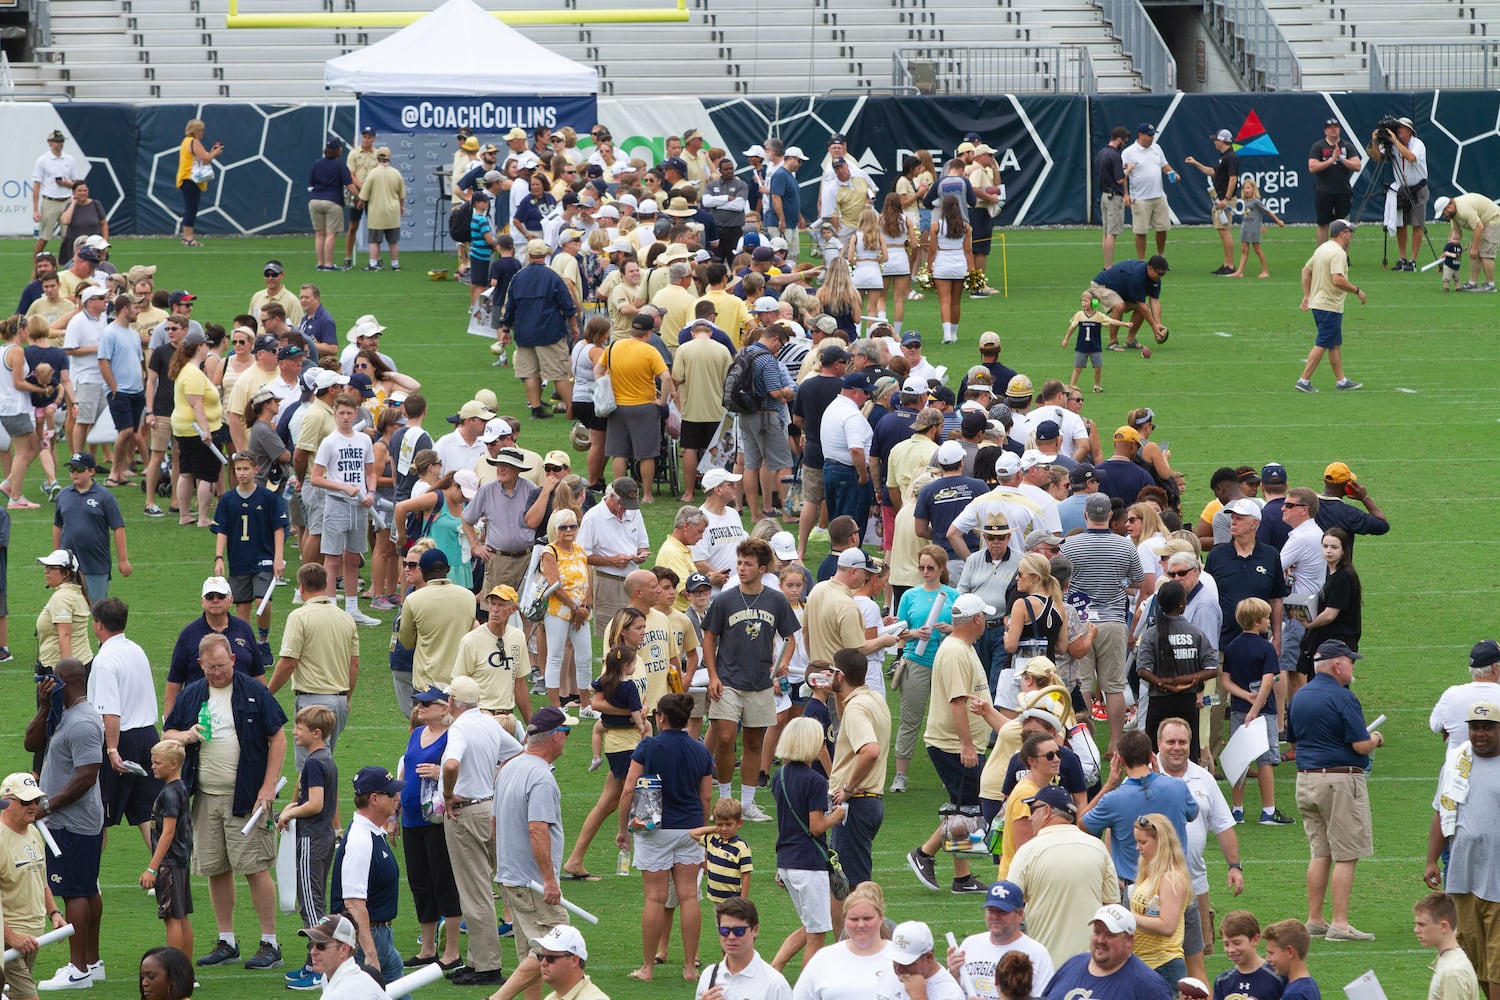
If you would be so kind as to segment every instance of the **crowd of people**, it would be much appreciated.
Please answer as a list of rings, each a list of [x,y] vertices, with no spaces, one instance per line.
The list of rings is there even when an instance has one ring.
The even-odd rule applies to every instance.
[[[810,266],[798,265],[797,192],[776,181],[803,158],[774,139],[746,151],[755,185],[690,130],[649,170],[616,154],[602,125],[592,135],[601,185],[565,179],[585,162],[567,135],[508,133],[509,158],[465,135],[484,170],[459,192],[476,228],[464,256],[536,420],[567,412],[586,474],[566,451],[530,452],[492,389],[478,388],[434,439],[421,386],[381,349],[384,326],[370,314],[339,330],[312,283],[291,291],[277,259],[231,332],[192,320],[192,293],[156,294],[154,268],[117,272],[85,235],[65,272],[44,252],[0,349],[8,508],[24,512],[27,464],[57,465],[46,420],[60,417],[71,483],[54,497],[53,551],[38,560],[50,595],[38,620],[37,707],[24,738],[36,766],[0,783],[0,843],[16,862],[0,885],[12,998],[101,982],[99,864],[109,826],[138,826],[168,948],[143,958],[142,975],[176,1000],[196,965],[285,970],[288,988],[370,997],[407,969],[437,963],[456,986],[494,987],[493,999],[604,996],[587,974],[588,946],[563,905],[563,884],[596,882],[588,849],[612,815],[620,866],[641,872],[641,963],[629,976],[648,982],[667,964],[676,915],[683,975],[702,1000],[852,998],[1317,997],[1307,964],[1310,940],[1370,941],[1350,920],[1356,864],[1374,853],[1366,775],[1383,738],[1351,690],[1363,630],[1354,539],[1391,530],[1382,510],[1346,462],[1328,463],[1315,489],[1272,460],[1218,469],[1199,512],[1144,406],[1101,434],[1076,380],[1033,379],[1001,362],[1001,337],[986,331],[962,374],[932,364],[898,316],[909,287],[884,268],[926,262],[942,305],[945,344],[957,340],[959,291],[980,297],[990,209],[1004,198],[990,148],[967,136],[938,178],[913,166],[876,214],[873,187],[832,136]],[[1441,997],[1471,997],[1494,980],[1488,868],[1500,727],[1500,645],[1482,641],[1470,655],[1472,682],[1444,694],[1431,723],[1451,747],[1435,805],[1418,940],[1438,950]],[[111,574],[131,575],[125,520],[111,489],[132,486],[143,463],[146,517],[164,495],[184,528],[210,528],[215,572],[201,583],[202,611],[177,636],[161,699]],[[1262,924],[1245,910],[1218,919],[1229,969],[1210,987],[1204,957],[1214,937],[1206,848],[1213,833],[1235,896],[1246,884],[1237,837],[1252,767],[1266,827],[1302,826],[1309,848],[1306,919]],[[360,696],[360,716],[399,710],[410,726],[395,768],[339,752],[360,670],[361,599],[390,612],[392,694]],[[1085,297],[1079,359],[1101,351],[1093,300],[1134,338],[1143,324],[1163,343],[1160,256],[1106,267]],[[929,923],[887,921],[881,881],[901,878],[982,901],[984,929],[938,953]],[[799,927],[761,959],[746,822],[776,824],[774,876]],[[904,848],[905,870],[878,869],[875,849],[891,798],[938,785],[948,800],[926,840]],[[602,791],[568,850],[556,764],[585,720]],[[276,933],[276,832],[294,839],[295,904],[308,950],[289,963]],[[641,513],[681,447],[681,493],[668,533],[652,533]],[[67,965],[33,978],[40,933],[72,923]],[[211,948],[193,946],[194,878],[206,878],[217,932]],[[1248,730],[1265,746],[1240,775],[1219,775],[1219,750]],[[421,930],[416,954],[404,958],[391,929],[407,894]],[[234,899],[243,877],[258,923],[254,948],[236,937]],[[700,963],[701,891],[712,905],[723,958]],[[119,433],[104,469],[87,434],[106,405]],[[1295,819],[1275,804],[1274,767],[1296,766]],[[271,597],[291,577],[294,606],[273,646]],[[345,218],[324,210],[319,267]],[[290,741],[296,791],[278,805]],[[809,545],[827,535],[829,556],[809,566]]]

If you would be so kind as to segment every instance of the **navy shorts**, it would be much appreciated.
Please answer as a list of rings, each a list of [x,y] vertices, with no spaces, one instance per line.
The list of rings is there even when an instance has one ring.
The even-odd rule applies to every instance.
[[[1317,330],[1315,346],[1326,349],[1342,346],[1342,313],[1313,309],[1312,311]]]
[[[157,909],[159,919],[184,919],[193,913],[190,876],[188,870],[164,865],[158,872],[155,886]]]
[[[102,832],[97,834],[82,834],[60,829],[51,829],[50,832],[61,852],[61,856],[48,853],[47,866],[50,888],[56,896],[64,898],[85,898],[99,895],[99,876],[104,836]]]
[[[980,778],[985,762],[985,754],[977,754],[977,763],[972,767],[964,767],[959,754],[944,751],[928,746],[927,751],[938,777],[949,794],[950,802],[959,806],[980,806]]]
[[[619,779],[623,780],[627,777],[634,750],[627,751],[609,752],[605,754],[611,775]]]
[[[108,396],[108,408],[117,431],[139,429],[144,414],[146,399],[144,391],[134,393],[117,391]]]

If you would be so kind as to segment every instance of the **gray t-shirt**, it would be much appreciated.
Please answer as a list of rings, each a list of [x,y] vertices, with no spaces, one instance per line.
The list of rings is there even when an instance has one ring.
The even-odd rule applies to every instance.
[[[548,823],[550,830],[550,846],[554,879],[558,875],[564,855],[564,838],[559,787],[548,762],[533,754],[523,753],[508,761],[500,770],[495,782],[494,811],[496,820],[497,872],[500,883],[511,886],[524,886],[533,881],[542,882],[542,875],[531,850],[529,823],[534,822]]]
[[[799,630],[800,626],[786,599],[779,591],[766,587],[752,597],[736,588],[724,591],[714,600],[704,620],[704,631],[714,634],[717,640],[716,669],[719,680],[725,687],[741,691],[762,691],[772,686],[771,669],[774,663],[775,637],[790,638]]]
[[[1500,902],[1500,867],[1494,864],[1494,832],[1500,829],[1500,770],[1500,757],[1484,758],[1473,755],[1467,798],[1459,807],[1447,877],[1448,892],[1470,894],[1492,902]]]
[[[300,805],[308,801],[311,787],[323,787],[323,807],[319,814],[297,820],[297,838],[331,842],[335,839],[334,820],[338,810],[338,770],[330,751],[325,746],[307,755],[298,783],[296,803]]]
[[[84,701],[65,711],[49,742],[41,771],[40,786],[48,796],[54,796],[63,790],[72,779],[77,770],[90,765],[104,765],[104,729],[101,716],[92,704]],[[97,781],[76,801],[48,815],[46,819],[49,828],[89,835],[102,833],[105,815]]]

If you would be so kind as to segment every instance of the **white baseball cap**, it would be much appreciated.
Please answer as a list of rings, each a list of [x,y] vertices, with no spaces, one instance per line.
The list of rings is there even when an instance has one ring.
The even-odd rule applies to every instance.
[[[752,156],[764,158],[767,154],[763,146],[759,144],[754,144],[742,152],[741,156],[750,157]]]
[[[907,921],[896,925],[892,932],[891,942],[889,946],[891,961],[904,965],[910,965],[917,962],[925,955],[934,950],[933,936],[928,925],[920,921]]]
[[[773,552],[777,558],[786,561],[795,561],[797,557],[796,537],[787,531],[779,531],[771,538],[770,543]]]
[[[800,160],[806,160],[808,156],[797,146],[788,147],[784,152],[784,158],[797,158]]]
[[[721,468],[714,468],[704,474],[702,478],[704,490],[711,490],[729,482],[739,482],[743,477],[737,474],[731,473]]]
[[[961,594],[953,603],[952,614],[954,618],[967,618],[982,614],[987,617],[992,617],[996,615],[996,608],[985,603],[976,593]]]
[[[936,454],[936,461],[939,466],[948,466],[959,465],[963,461],[965,454],[963,447],[956,441],[944,441],[938,448]]]
[[[530,946],[541,951],[569,953],[586,962],[589,954],[581,932],[572,925],[555,925],[545,936],[527,939]]]

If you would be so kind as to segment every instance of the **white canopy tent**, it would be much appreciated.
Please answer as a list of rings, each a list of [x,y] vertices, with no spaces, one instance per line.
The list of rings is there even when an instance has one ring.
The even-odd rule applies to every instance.
[[[365,48],[325,62],[325,84],[327,88],[364,94],[442,96],[550,94],[555,95],[598,94],[598,72],[546,49],[487,12],[473,0],[447,0],[442,6],[396,33]]]

